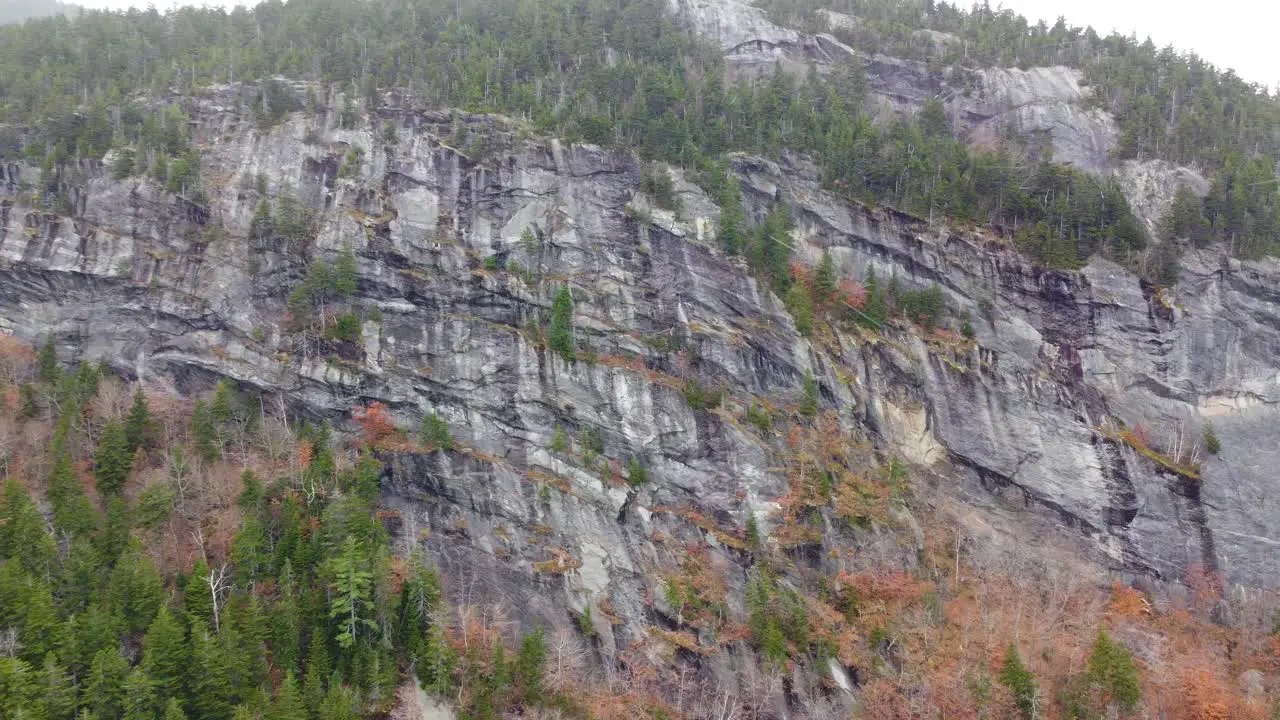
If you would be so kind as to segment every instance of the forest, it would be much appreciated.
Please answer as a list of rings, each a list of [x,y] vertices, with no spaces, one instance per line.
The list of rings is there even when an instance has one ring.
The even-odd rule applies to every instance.
[[[0,720],[347,720],[388,715],[414,683],[454,704],[460,717],[673,718],[698,715],[671,700],[669,667],[623,657],[611,685],[586,670],[594,625],[580,616],[569,634],[536,627],[516,631],[475,609],[446,603],[448,583],[425,556],[392,545],[392,515],[378,502],[387,454],[462,452],[443,418],[427,414],[416,428],[397,427],[377,402],[354,410],[349,435],[313,418],[289,417],[226,381],[191,399],[165,394],[90,363],[70,364],[53,337],[37,348],[0,336]],[[829,254],[812,270],[793,264],[787,240],[793,221],[784,202],[762,218],[747,218],[731,163],[734,152],[819,158],[824,185],[837,194],[962,227],[991,227],[1044,265],[1077,268],[1096,252],[1133,264],[1149,243],[1116,183],[1049,162],[1014,137],[998,148],[972,149],[956,136],[941,102],[929,102],[915,118],[873,121],[861,67],[795,77],[778,70],[754,85],[727,85],[719,52],[677,28],[660,0],[298,0],[245,7],[89,12],[0,27],[0,159],[40,167],[39,182],[21,193],[31,205],[70,216],[88,166],[110,154],[113,176],[145,178],[197,205],[205,181],[182,95],[212,83],[257,82],[250,115],[264,127],[294,112],[318,112],[316,97],[293,97],[280,77],[329,83],[343,93],[342,123],[374,116],[386,91],[407,91],[430,105],[509,115],[536,133],[636,151],[648,163],[642,189],[662,207],[679,203],[663,163],[682,167],[723,208],[717,235],[724,252],[739,255],[782,297],[801,335],[821,335],[827,320],[856,322],[873,331],[898,318],[921,326],[931,342],[964,343],[974,330],[966,319],[957,337],[933,331],[947,312],[940,287],[905,291],[894,277],[837,284]],[[1267,618],[1220,624],[1225,591],[1203,567],[1187,570],[1185,603],[1156,607],[1142,592],[1120,584],[1102,594],[1061,577],[1029,593],[1018,568],[979,573],[947,554],[947,526],[931,524],[920,572],[850,573],[811,591],[786,580],[787,554],[768,549],[811,533],[825,512],[857,528],[881,520],[908,491],[902,463],[861,456],[822,411],[817,380],[806,373],[800,404],[791,415],[750,401],[743,426],[785,443],[790,487],[779,503],[778,537],[766,538],[756,523],[715,536],[752,569],[741,611],[731,610],[725,584],[699,549],[663,580],[667,602],[681,617],[663,639],[688,654],[706,651],[693,631],[754,652],[779,678],[796,665],[852,656],[861,669],[860,706],[867,718],[1111,718],[1149,711],[1187,720],[1275,719],[1280,709],[1234,682],[1245,671],[1276,666],[1280,637]],[[1214,177],[1208,197],[1180,192],[1159,233],[1199,247],[1220,243],[1250,259],[1280,250],[1280,209],[1274,181],[1279,127],[1275,99],[1192,56],[1059,25],[1034,27],[1012,13],[904,0],[836,0],[824,4],[869,20],[846,37],[858,47],[948,65],[1063,63],[1081,68],[1124,130],[1119,156],[1189,162]],[[317,259],[287,299],[292,323],[335,341],[358,341],[362,319],[352,309],[359,268],[346,246],[331,264]],[[308,209],[286,194],[257,206],[246,249],[282,245],[303,254],[313,232]],[[564,284],[536,335],[567,363],[582,358],[573,336],[574,297]],[[694,411],[723,413],[723,391],[684,379],[678,390]],[[600,461],[599,435],[570,438],[557,427],[550,451]],[[1169,639],[1161,664],[1135,657],[1112,633]],[[913,34],[921,27],[957,35],[964,45],[942,52]],[[769,11],[825,28],[809,5],[774,3]],[[634,457],[619,481],[637,487],[649,479]]]
[[[70,209],[58,200],[77,182],[74,160],[120,149],[129,166],[154,169],[172,190],[189,189],[198,175],[198,156],[172,136],[185,130],[174,109],[143,108],[145,98],[215,83],[285,77],[336,83],[347,94],[348,114],[376,110],[386,89],[403,89],[429,104],[524,118],[534,130],[564,138],[635,149],[644,156],[708,174],[731,152],[800,153],[822,159],[828,187],[851,198],[881,203],[930,219],[999,227],[1036,259],[1053,266],[1076,267],[1096,251],[1131,262],[1148,242],[1114,182],[1046,162],[1015,138],[996,149],[972,149],[955,136],[941,102],[930,103],[914,118],[875,123],[866,102],[866,77],[854,62],[829,74],[795,78],[780,71],[755,85],[725,85],[719,52],[679,29],[658,0],[623,3],[583,0],[452,3],[441,0],[387,0],[365,5],[336,0],[310,0],[234,9],[186,8],[50,18],[0,30],[0,157],[22,157],[44,169],[36,197],[54,208]],[[1093,41],[1086,31],[1031,27],[1011,13],[937,5],[930,11],[912,2],[882,2],[848,8],[876,17],[874,36],[852,38],[860,49],[913,52],[897,34],[920,23],[973,36],[972,62],[1028,63],[1050,61],[1082,64],[1124,127],[1121,156],[1161,156],[1214,170],[1214,188],[1199,210],[1204,242],[1226,242],[1237,255],[1254,258],[1273,251],[1280,219],[1274,175],[1277,102],[1191,56],[1147,53],[1146,45],[1115,37]],[[274,93],[268,81],[254,107],[265,122],[305,105],[301,99]],[[1140,110],[1172,66],[1188,89],[1171,89],[1175,109]],[[959,62],[964,58],[930,56],[930,63]]]

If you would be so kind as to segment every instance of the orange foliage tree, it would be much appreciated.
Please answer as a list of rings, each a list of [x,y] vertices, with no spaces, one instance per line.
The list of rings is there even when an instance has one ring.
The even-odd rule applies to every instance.
[[[362,428],[366,445],[373,447],[379,446],[396,433],[397,429],[384,404],[375,400],[366,407],[356,409],[353,413],[353,418]]]

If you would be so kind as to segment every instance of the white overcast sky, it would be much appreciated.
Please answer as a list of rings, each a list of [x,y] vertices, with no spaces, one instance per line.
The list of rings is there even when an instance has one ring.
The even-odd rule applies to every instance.
[[[1150,37],[1158,46],[1172,45],[1179,49],[1190,49],[1220,68],[1233,68],[1243,79],[1275,89],[1280,85],[1280,54],[1277,50],[1276,32],[1280,27],[1280,0],[1102,0],[991,0],[992,5],[1010,8],[1026,16],[1033,22],[1042,19],[1051,24],[1061,15],[1072,25],[1091,25],[1103,36],[1113,29],[1127,35],[1134,31],[1141,40]],[[85,6],[122,8],[132,5],[146,6],[146,0],[79,0]],[[209,0],[208,4],[232,5],[246,3],[233,0]],[[157,7],[165,8],[175,4],[175,0],[152,0]],[[951,0],[967,8],[972,0]]]
[[[1158,46],[1172,45],[1181,50],[1192,50],[1219,68],[1231,68],[1246,81],[1262,84],[1274,90],[1280,83],[1280,54],[1277,50],[1276,33],[1280,26],[1280,0],[1098,0],[991,0],[992,5],[1002,4],[1034,21],[1042,18],[1051,24],[1061,15],[1072,25],[1091,25],[1102,35],[1114,29],[1126,35],[1135,32],[1141,40],[1150,37]]]

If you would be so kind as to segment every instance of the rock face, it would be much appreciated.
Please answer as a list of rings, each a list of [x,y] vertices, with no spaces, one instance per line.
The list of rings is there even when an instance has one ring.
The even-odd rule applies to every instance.
[[[1003,132],[1045,136],[1052,142],[1054,160],[1094,173],[1106,172],[1113,168],[1109,153],[1118,136],[1114,120],[1100,109],[1085,107],[1088,94],[1081,84],[1081,71],[1066,67],[1035,67],[1027,70],[997,68],[982,71],[979,89],[972,97],[958,97],[954,101],[955,112],[966,118],[970,135],[978,142],[992,142]]]
[[[1135,213],[1150,230],[1155,228],[1179,187],[1186,184],[1203,196],[1208,184],[1196,171],[1160,161],[1118,162],[1110,155],[1120,135],[1114,118],[1102,109],[1089,105],[1091,94],[1080,70],[1064,66],[1020,68],[948,68],[939,73],[922,62],[859,51],[829,34],[802,32],[773,23],[762,9],[741,0],[669,0],[674,15],[689,30],[710,39],[724,49],[730,76],[741,81],[769,77],[777,66],[802,78],[811,66],[823,74],[844,63],[858,62],[866,73],[872,101],[886,119],[915,113],[931,98],[941,99],[946,105],[956,130],[979,146],[990,146],[1009,133],[1048,141],[1053,160],[1095,174],[1117,176]],[[856,16],[825,10],[817,14],[832,33],[856,30],[861,21]],[[920,40],[940,48],[964,42],[947,33],[919,30],[916,34]]]
[[[1177,580],[1190,564],[1221,570],[1230,582],[1266,589],[1280,585],[1280,514],[1273,471],[1280,454],[1280,262],[1239,263],[1208,253],[1190,256],[1173,291],[1156,294],[1124,269],[1099,259],[1077,274],[1034,267],[996,240],[953,233],[901,215],[849,204],[823,191],[812,166],[737,157],[747,212],[758,220],[779,200],[792,209],[798,258],[812,265],[828,249],[842,275],[861,279],[869,267],[910,287],[940,284],[953,315],[970,317],[977,342],[939,341],[904,325],[873,334],[850,330],[812,341],[799,336],[781,302],[714,242],[715,207],[696,187],[677,178],[684,216],[653,207],[638,192],[642,167],[632,155],[535,138],[502,118],[430,111],[390,98],[374,124],[351,130],[336,128],[335,114],[299,115],[264,131],[233,110],[237,88],[221,88],[191,101],[204,163],[206,203],[190,204],[141,179],[114,180],[100,163],[78,168],[90,178],[72,219],[29,209],[20,196],[33,168],[6,166],[0,182],[0,329],[38,343],[52,332],[63,354],[106,360],[122,373],[196,392],[222,376],[304,413],[345,419],[352,408],[377,399],[410,429],[429,411],[447,419],[460,448],[452,452],[388,453],[384,491],[403,547],[426,545],[455,592],[502,602],[522,621],[562,626],[589,616],[602,659],[642,646],[679,614],[663,602],[663,575],[677,562],[661,538],[696,539],[720,548],[710,560],[740,590],[747,573],[731,542],[751,514],[764,525],[788,483],[774,462],[782,440],[738,420],[751,399],[795,405],[807,372],[817,379],[820,401],[852,443],[866,441],[921,468],[937,495],[963,508],[969,532],[997,544],[1067,548],[1105,570],[1154,581]],[[368,317],[358,346],[304,345],[284,321],[286,296],[304,277],[309,258],[332,258],[348,244],[360,259],[357,305]],[[825,572],[853,568],[870,556],[911,565],[925,535],[908,514],[897,521],[911,533],[831,529],[810,557]],[[246,235],[264,187],[269,197],[292,193],[315,212],[315,237],[299,246],[251,247]],[[576,339],[588,350],[569,363],[537,340],[553,295],[564,284],[573,290]],[[1159,461],[1178,444],[1193,446],[1210,416],[1223,443],[1221,455],[1203,459],[1198,480]],[[706,665],[719,682],[745,687],[755,666],[746,656],[722,652]],[[1150,458],[1102,427],[1117,420],[1147,430]],[[689,402],[695,387],[722,387],[727,398],[719,410]],[[633,457],[645,468],[648,481],[633,487],[620,480]],[[355,169],[339,170],[356,145],[368,151]],[[398,126],[394,144],[375,139],[385,121]],[[795,710],[810,715],[829,697]],[[558,427],[572,446],[556,450]]]

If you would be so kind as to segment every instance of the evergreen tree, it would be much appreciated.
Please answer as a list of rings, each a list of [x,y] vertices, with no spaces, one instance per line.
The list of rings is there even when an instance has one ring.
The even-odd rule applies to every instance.
[[[163,720],[188,720],[188,716],[184,711],[181,703],[177,698],[172,698],[167,701],[163,716]]]
[[[368,617],[371,606],[371,577],[367,554],[355,538],[348,536],[339,554],[329,562],[329,572],[336,587],[330,602],[330,617],[337,622],[338,631],[334,639],[342,649],[350,649],[360,637],[376,628],[376,624]]]
[[[12,476],[4,482],[3,490],[0,494],[0,558],[16,559],[26,571],[35,577],[46,577],[50,570],[50,565],[55,557],[56,549],[45,519],[25,489]]]
[[[115,647],[101,649],[94,655],[86,685],[86,698],[95,716],[101,718],[117,718],[124,705],[125,682],[130,670],[128,662]]]
[[[1204,427],[1203,434],[1203,440],[1206,451],[1212,455],[1217,455],[1221,450],[1221,442],[1215,431],[1212,422],[1207,421]]]
[[[153,683],[159,700],[182,697],[185,691],[186,681],[191,656],[183,628],[166,607],[162,606],[150,626],[143,640],[143,660],[141,666]]]
[[[426,655],[427,632],[432,623],[442,597],[438,576],[434,570],[428,567],[421,552],[415,552],[409,559],[408,574],[402,585],[396,615],[396,646],[404,651],[410,662],[417,662]]]
[[[452,447],[452,441],[447,422],[433,412],[423,416],[420,431],[420,441],[425,445],[447,450]]]
[[[867,294],[867,301],[863,313],[865,319],[878,328],[886,322],[888,317],[888,308],[883,289],[879,285],[874,267],[868,266],[865,281],[865,287]]]
[[[113,495],[121,490],[131,471],[133,456],[124,427],[117,421],[113,420],[106,423],[95,453],[95,473],[97,488],[100,495],[105,496]]]
[[[360,716],[357,698],[350,688],[336,682],[331,683],[318,712],[315,714],[318,720],[359,720]]]
[[[141,447],[145,446],[151,422],[151,416],[146,396],[143,392],[141,386],[137,386],[133,398],[133,402],[125,422],[125,434],[129,451],[132,453]]]
[[[834,261],[830,251],[824,250],[821,260],[816,271],[814,284],[815,304],[822,305],[829,302],[834,295],[837,285]]]
[[[560,288],[554,298],[551,310],[551,317],[548,332],[548,344],[551,350],[558,353],[568,362],[573,362],[576,352],[573,331],[573,317],[574,313],[572,296],[567,285]]]
[[[52,335],[48,335],[38,358],[39,378],[46,386],[53,387],[57,385],[61,374],[55,343]]]
[[[214,625],[212,597],[209,582],[209,566],[203,557],[198,557],[194,563],[186,584],[183,590],[183,608],[188,626],[194,631],[201,628],[213,629]]]
[[[273,665],[286,671],[296,671],[300,668],[301,638],[302,624],[298,604],[300,600],[296,581],[293,576],[291,564],[287,559],[278,576],[278,590],[277,599],[271,611],[270,638],[271,657]]]
[[[25,661],[12,657],[0,657],[0,699],[4,703],[0,707],[0,718],[7,720],[26,720],[20,713],[21,709],[38,707],[40,700],[40,688],[30,667]]]
[[[122,720],[158,720],[158,712],[160,705],[153,682],[146,672],[140,667],[135,667],[130,672],[125,681],[124,688],[124,699]]]
[[[108,601],[114,612],[122,619],[128,632],[137,633],[146,631],[153,625],[164,600],[163,580],[148,557],[136,548],[121,557],[111,572],[107,595]]]
[[[816,380],[810,371],[806,371],[802,386],[803,392],[801,404],[799,409],[802,415],[811,416],[816,414],[818,408],[819,394],[818,385]]]
[[[296,681],[292,672],[287,672],[281,684],[275,700],[266,716],[266,720],[308,720],[308,713],[303,701]]]
[[[746,232],[746,219],[742,205],[739,184],[736,177],[726,172],[723,192],[719,198],[721,210],[719,221],[718,235],[722,247],[727,254],[736,255],[741,253],[745,244],[744,239]]]
[[[205,627],[195,626],[192,630],[192,654],[188,701],[186,707],[194,720],[229,720],[238,698],[232,683],[230,662],[226,650]]]
[[[1026,669],[1015,646],[1011,642],[1007,648],[1001,671],[998,677],[999,682],[1010,690],[1013,696],[1015,705],[1024,720],[1032,720],[1035,716],[1038,697],[1038,685],[1032,673]]]
[[[531,632],[524,635],[516,661],[516,676],[520,690],[521,701],[527,706],[541,704],[544,698],[544,665],[547,654],[547,648],[542,627],[539,625]]]
[[[1141,699],[1141,686],[1135,664],[1128,649],[1113,642],[1104,629],[1100,629],[1089,659],[1087,676],[1091,684],[1102,689],[1105,697],[1126,712],[1132,711]]]
[[[434,621],[428,629],[426,642],[423,648],[423,656],[418,666],[418,675],[425,688],[438,694],[445,694],[451,690],[453,679],[453,674],[457,659],[452,649],[447,642],[442,624]]]
[[[54,651],[61,642],[61,628],[54,605],[54,599],[47,584],[40,581],[31,581],[28,586],[19,632],[22,644],[21,657],[34,667],[44,662],[47,654]]]
[[[787,292],[784,303],[793,318],[796,330],[801,336],[808,337],[812,335],[814,314],[813,304],[809,290],[799,283],[794,283]]]
[[[357,290],[358,280],[358,263],[350,243],[345,243],[333,267],[333,285],[335,294],[341,298],[348,298],[354,295]]]
[[[196,453],[201,458],[206,461],[213,461],[218,455],[218,450],[215,426],[208,404],[203,401],[197,401],[193,408],[191,423],[191,431]]]
[[[57,661],[54,653],[50,652],[45,656],[39,680],[39,691],[43,699],[45,712],[49,720],[70,720],[74,718],[77,705],[76,688],[74,679]],[[125,720],[135,720],[130,717]]]
[[[313,716],[319,712],[325,697],[330,668],[330,657],[326,645],[326,638],[322,628],[316,627],[310,631],[310,643],[303,686],[303,694],[304,702],[309,711]]]
[[[65,449],[56,455],[50,479],[48,495],[53,511],[54,523],[58,528],[71,535],[83,535],[89,533],[95,525],[95,515],[92,507],[84,492],[77,476],[71,456]]]

